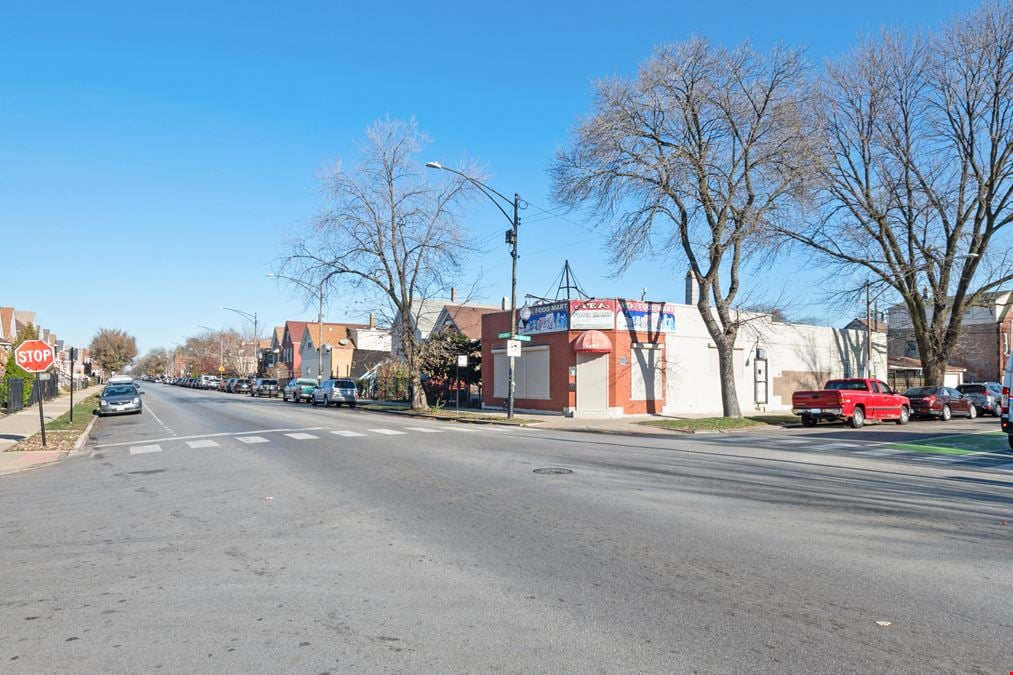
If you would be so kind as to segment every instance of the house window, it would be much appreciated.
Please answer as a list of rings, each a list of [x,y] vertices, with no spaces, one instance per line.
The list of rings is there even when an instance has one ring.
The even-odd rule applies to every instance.
[[[917,342],[914,340],[906,340],[905,357],[918,357],[918,351]]]

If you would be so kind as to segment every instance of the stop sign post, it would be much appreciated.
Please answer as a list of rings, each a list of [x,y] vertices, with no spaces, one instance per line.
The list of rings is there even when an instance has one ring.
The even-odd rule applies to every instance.
[[[38,339],[26,341],[16,348],[14,353],[16,365],[28,373],[40,373],[49,369],[55,361],[55,354],[53,348],[47,343]],[[43,399],[40,381],[37,377],[35,382],[36,394],[39,409],[40,427],[43,448],[47,446],[43,407]]]

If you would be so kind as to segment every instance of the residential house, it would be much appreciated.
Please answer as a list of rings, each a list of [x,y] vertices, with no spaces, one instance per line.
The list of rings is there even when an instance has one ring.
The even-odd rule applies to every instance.
[[[1013,293],[1006,291],[991,294],[978,304],[965,310],[961,331],[947,368],[947,384],[954,384],[958,372],[963,381],[975,382],[984,381],[998,381],[1005,367],[1013,340]],[[888,355],[891,361],[900,368],[910,366],[899,359],[912,359],[920,371],[920,356],[909,313],[904,305],[895,305],[888,310]]]
[[[494,305],[462,304],[445,304],[433,324],[432,331],[433,333],[452,328],[471,340],[480,340],[482,333],[482,316],[489,313],[501,311],[501,307]]]

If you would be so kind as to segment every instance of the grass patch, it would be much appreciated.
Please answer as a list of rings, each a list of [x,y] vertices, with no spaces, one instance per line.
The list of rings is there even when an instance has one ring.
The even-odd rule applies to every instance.
[[[949,455],[967,455],[982,452],[1005,452],[1008,448],[1008,443],[1005,432],[990,432],[983,434],[972,434],[929,439],[925,442],[897,443],[890,444],[891,448],[914,452]]]
[[[678,431],[733,431],[768,426],[780,426],[799,421],[796,415],[757,415],[740,418],[722,417],[666,419],[642,421],[636,424]]]
[[[93,418],[92,414],[98,405],[100,395],[96,394],[87,397],[76,403],[73,408],[74,418],[72,423],[70,419],[70,412],[65,413],[56,419],[46,424],[47,436],[47,446],[42,445],[41,433],[37,433],[20,441],[6,451],[65,450],[71,450],[77,439]]]
[[[462,409],[459,415],[455,408],[440,408],[432,407],[425,411],[415,411],[407,406],[383,405],[364,403],[360,400],[357,407],[365,410],[403,415],[411,417],[419,417],[441,419],[463,420],[479,422],[486,422],[513,425],[522,425],[533,420],[516,417],[512,420],[507,419],[504,415],[496,415],[484,413],[477,413]]]

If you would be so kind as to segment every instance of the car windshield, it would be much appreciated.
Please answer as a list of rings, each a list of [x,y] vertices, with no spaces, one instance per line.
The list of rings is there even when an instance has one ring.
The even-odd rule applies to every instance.
[[[236,384],[248,384],[250,383],[249,380],[244,379],[240,379],[236,381]]]
[[[828,390],[846,390],[867,391],[867,386],[864,380],[853,381],[845,380],[836,380],[834,381],[829,381],[825,388]]]
[[[297,383],[301,386],[316,386],[317,384],[316,380],[306,379],[300,379]]]
[[[958,385],[957,390],[964,394],[973,393],[985,393],[985,386],[978,384],[968,384],[964,385]]]
[[[261,380],[261,384],[265,386],[276,385],[277,385],[277,381],[273,380]]]
[[[136,394],[136,389],[131,385],[118,385],[107,387],[103,393],[103,396],[127,396]]]
[[[912,387],[905,391],[904,395],[909,397],[912,396],[922,396],[937,394],[937,387]]]
[[[339,380],[335,382],[335,388],[346,389],[355,389],[355,384],[350,380]]]

